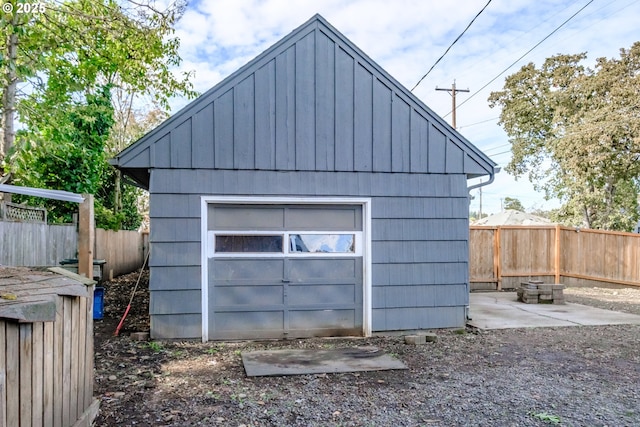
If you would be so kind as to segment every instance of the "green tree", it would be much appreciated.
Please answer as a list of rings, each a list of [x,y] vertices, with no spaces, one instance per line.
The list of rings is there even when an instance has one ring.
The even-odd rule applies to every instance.
[[[14,144],[14,124],[17,112],[21,123],[28,128],[36,128],[48,120],[52,109],[82,97],[86,93],[95,93],[97,87],[109,84],[118,85],[133,93],[150,97],[166,110],[170,97],[177,94],[194,95],[188,73],[176,78],[171,70],[181,62],[178,54],[179,40],[174,37],[174,23],[182,16],[186,2],[179,0],[165,10],[155,9],[151,0],[67,0],[61,1],[43,0],[37,10],[30,13],[18,13],[21,4],[28,4],[20,0],[9,0],[14,12],[0,14],[0,74],[1,78],[3,143],[0,147],[0,162],[4,161],[4,172],[10,170],[10,160],[6,159]],[[17,91],[18,83],[28,88]]]
[[[489,97],[490,105],[502,107],[500,122],[507,133],[512,147],[512,159],[505,169],[517,177],[527,173],[536,188],[545,190],[547,197],[558,197],[564,204],[560,212],[568,222],[580,222],[590,228],[621,230],[631,230],[638,220],[638,201],[640,170],[640,41],[628,49],[620,49],[620,58],[614,59],[598,58],[594,70],[582,66],[587,54],[559,55],[547,59],[539,69],[530,63],[507,78],[502,91],[494,92]]]
[[[523,212],[525,211],[524,207],[518,198],[506,197],[505,196],[503,205],[504,209],[509,209],[518,211]]]
[[[95,95],[87,95],[85,102],[71,105],[57,111],[55,124],[41,128],[39,133],[24,131],[30,135],[27,143],[21,145],[14,167],[16,174],[15,182],[21,185],[57,189],[80,193],[97,194],[102,187],[106,163],[104,147],[113,123],[113,109],[110,99],[110,86],[108,85]],[[78,205],[48,200],[46,204],[53,222],[69,222]],[[96,221],[100,226],[104,222],[100,218],[104,217],[103,206],[99,198],[96,202]]]
[[[177,77],[170,71],[181,62],[177,52],[180,41],[173,36],[173,24],[182,16],[186,2],[180,0],[163,10],[156,9],[152,0],[67,0],[61,1],[45,0],[37,13],[17,13],[20,0],[11,0],[14,12],[0,16],[0,74],[1,78],[3,142],[0,146],[0,173],[12,172],[15,182],[33,186],[96,194],[96,223],[107,228],[136,228],[141,221],[137,209],[141,191],[123,183],[119,174],[106,163],[105,158],[120,150],[147,131],[154,120],[130,121],[132,106],[139,99],[152,106],[150,116],[165,117],[170,97],[177,95],[195,96],[187,73]],[[48,201],[54,220],[68,220],[69,209]],[[114,99],[109,113],[96,109],[95,101]],[[122,94],[127,94],[129,115],[125,117],[117,101]],[[22,128],[15,136],[13,130],[17,112]],[[108,117],[110,126],[104,127],[97,124]],[[28,88],[20,93],[16,89],[18,83]],[[109,87],[115,98],[103,91]],[[74,119],[74,114],[80,114],[83,120]],[[99,153],[93,149],[98,146],[103,150]]]

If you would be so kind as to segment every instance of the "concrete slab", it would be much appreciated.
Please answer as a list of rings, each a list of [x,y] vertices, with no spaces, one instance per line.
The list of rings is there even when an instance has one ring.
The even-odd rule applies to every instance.
[[[517,301],[517,296],[515,292],[470,293],[470,308],[469,315],[472,319],[466,324],[481,329],[497,329],[568,326],[603,325],[632,324],[640,325],[640,316],[631,314],[618,312],[577,304],[569,303],[557,305],[549,304],[527,304]]]
[[[375,347],[351,347],[353,348],[296,350],[291,349],[242,352],[242,358],[247,376],[275,376],[347,372],[407,369],[403,362],[384,353]]]

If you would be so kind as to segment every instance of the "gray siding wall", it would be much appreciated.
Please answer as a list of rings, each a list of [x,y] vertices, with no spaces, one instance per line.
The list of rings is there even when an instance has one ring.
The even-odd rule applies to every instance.
[[[200,261],[200,195],[372,197],[372,295],[374,332],[463,326],[465,321],[465,307],[468,303],[468,203],[465,174],[446,174],[286,172],[231,170],[154,169],[151,173],[151,270],[151,319],[154,338],[201,337]]]
[[[349,42],[326,27],[318,23],[302,28],[204,95],[121,155],[120,166],[127,167],[182,168],[306,171],[400,172],[471,174],[486,175],[491,168],[476,149]]]

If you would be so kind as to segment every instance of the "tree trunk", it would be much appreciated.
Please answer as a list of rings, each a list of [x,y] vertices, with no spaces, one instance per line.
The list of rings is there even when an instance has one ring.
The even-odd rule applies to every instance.
[[[14,144],[15,136],[14,124],[15,116],[15,110],[16,90],[18,81],[16,68],[17,64],[18,34],[15,31],[18,21],[18,14],[14,13],[11,23],[13,30],[6,40],[6,55],[7,61],[2,104],[2,125],[3,133],[2,137],[3,141],[0,145],[0,178],[3,175],[8,175],[11,169],[7,157],[11,148]],[[2,193],[1,195],[4,202],[11,202],[11,193]],[[9,179],[4,179],[3,182],[10,182],[10,176]]]
[[[2,104],[2,114],[3,136],[2,151],[0,152],[1,160],[6,160],[10,150],[14,144],[15,136],[14,124],[15,116],[16,91],[18,80],[16,67],[17,67],[18,36],[15,31],[18,21],[18,13],[13,16],[11,24],[15,30],[7,37],[6,54],[8,59],[6,67],[6,71]]]
[[[116,169],[115,173],[114,192],[114,212],[119,214],[122,210],[122,192],[121,185],[122,187],[121,175],[121,171]]]
[[[591,226],[591,220],[589,210],[587,206],[586,205],[583,207],[585,220],[587,224],[587,228],[589,229],[593,228]]]

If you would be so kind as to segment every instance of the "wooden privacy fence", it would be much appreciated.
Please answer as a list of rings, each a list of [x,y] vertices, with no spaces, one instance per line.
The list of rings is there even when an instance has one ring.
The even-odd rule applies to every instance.
[[[640,234],[571,228],[557,225],[541,226],[525,226],[506,225],[502,226],[470,226],[470,280],[472,290],[489,289],[516,288],[520,282],[527,280],[543,280],[547,282],[562,283],[571,286],[599,282],[636,286],[640,286]]]
[[[135,231],[114,231],[110,230],[96,229],[94,258],[99,259],[103,259],[107,261],[105,266],[104,273],[107,279],[134,271],[138,269],[142,266],[146,252],[149,247],[148,233],[142,233]]]
[[[37,223],[0,221],[0,265],[9,266],[53,266],[63,259],[76,257],[77,247],[77,233],[75,225],[49,225],[41,223]]]
[[[76,225],[51,225],[36,223],[0,221],[0,265],[9,266],[57,266],[62,259],[75,258],[78,250]],[[94,258],[106,260],[104,275],[108,278],[134,271],[142,266],[145,254],[148,249],[148,233],[140,233],[136,231],[115,231],[96,229],[94,253]]]

